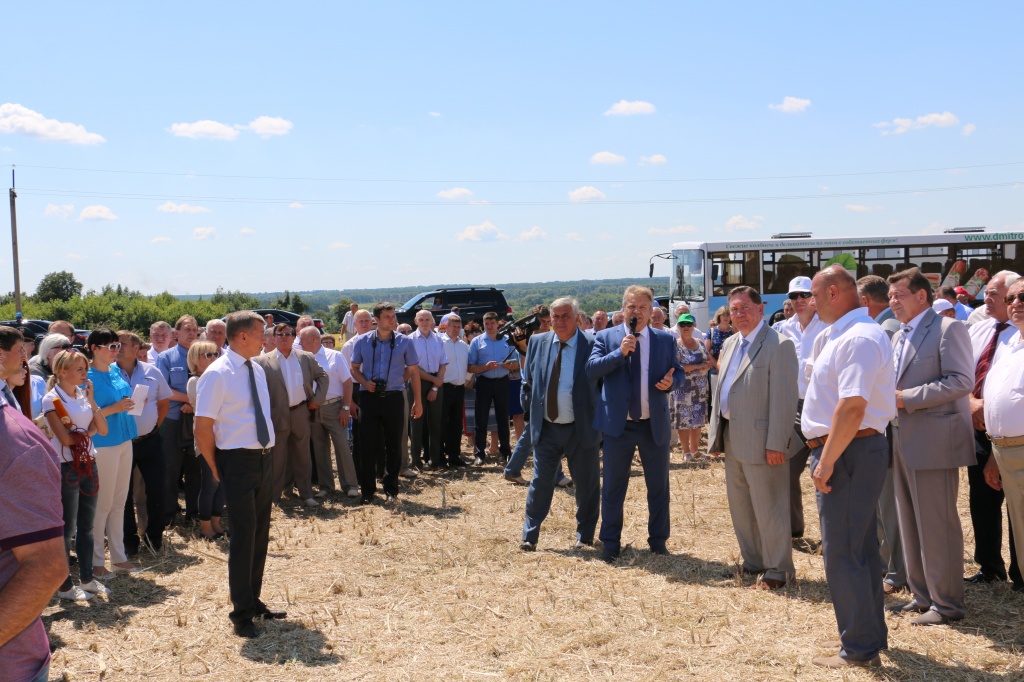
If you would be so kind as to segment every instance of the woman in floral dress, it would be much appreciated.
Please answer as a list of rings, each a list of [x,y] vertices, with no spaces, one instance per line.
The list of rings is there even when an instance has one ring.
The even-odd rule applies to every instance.
[[[689,313],[680,315],[677,322],[680,335],[677,341],[677,356],[685,372],[685,379],[678,389],[674,390],[670,397],[670,416],[673,429],[677,429],[684,461],[691,462],[698,456],[701,431],[707,420],[708,376],[708,372],[712,366],[707,349],[702,343],[693,338],[695,319]]]

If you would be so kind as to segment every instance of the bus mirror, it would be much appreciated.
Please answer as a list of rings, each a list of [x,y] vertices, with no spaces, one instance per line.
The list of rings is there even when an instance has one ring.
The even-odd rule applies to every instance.
[[[718,281],[719,277],[719,264],[712,264],[712,281]]]
[[[653,262],[650,262],[649,267],[649,278],[653,278],[654,266]]]

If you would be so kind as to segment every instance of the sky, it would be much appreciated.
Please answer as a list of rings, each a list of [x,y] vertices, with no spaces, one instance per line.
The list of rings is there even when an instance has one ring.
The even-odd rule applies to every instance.
[[[939,232],[951,226],[983,226],[996,230],[1024,227],[1024,96],[1019,29],[1024,23],[1023,3],[845,3],[549,2],[185,3],[168,6],[145,3],[18,3],[5,9],[4,61],[0,82],[0,176],[7,188],[15,165],[22,290],[32,292],[45,273],[69,269],[90,289],[113,283],[150,293],[200,294],[216,290],[268,291],[646,277],[650,257],[681,240],[763,239],[776,232],[809,231],[818,237]],[[13,290],[11,247],[5,237],[0,252],[0,291]]]

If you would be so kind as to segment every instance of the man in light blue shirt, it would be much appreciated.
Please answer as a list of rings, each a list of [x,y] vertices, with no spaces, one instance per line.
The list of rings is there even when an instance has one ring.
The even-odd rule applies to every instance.
[[[519,367],[513,347],[503,339],[497,339],[498,322],[496,313],[489,312],[484,315],[484,327],[485,333],[475,338],[470,346],[468,361],[470,373],[476,374],[476,403],[475,464],[479,466],[485,463],[488,416],[493,403],[497,425],[500,452],[506,462],[512,457],[509,441],[509,372]]]

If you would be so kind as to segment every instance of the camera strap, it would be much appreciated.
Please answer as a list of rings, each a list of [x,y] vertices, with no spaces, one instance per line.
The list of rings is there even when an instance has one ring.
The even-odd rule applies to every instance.
[[[387,370],[383,377],[386,386],[387,381],[389,380],[391,363],[393,358],[393,352],[395,345],[395,336],[396,332],[392,330],[390,341],[390,350],[388,360]],[[377,331],[375,330],[372,346],[373,350],[372,356],[374,373],[377,368],[376,361],[376,355],[375,355],[379,337]],[[382,349],[382,363],[383,361],[383,347]]]

